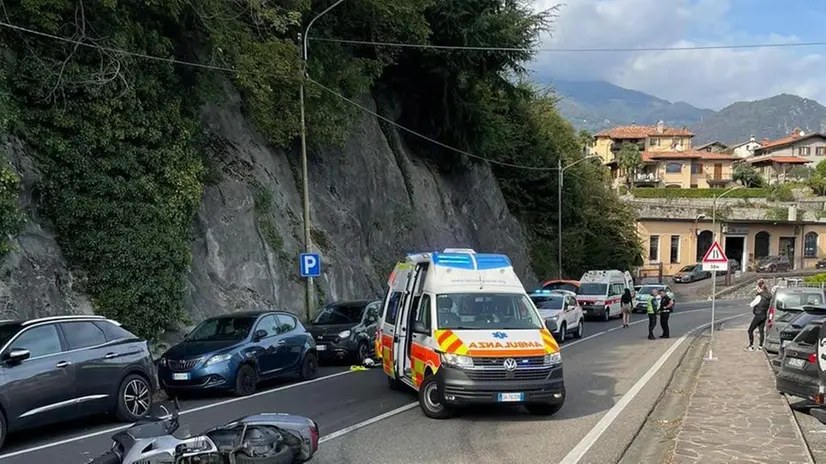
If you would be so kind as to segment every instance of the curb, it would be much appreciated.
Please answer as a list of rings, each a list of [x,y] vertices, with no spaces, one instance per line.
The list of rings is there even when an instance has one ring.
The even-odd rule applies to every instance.
[[[815,464],[816,462],[813,454],[797,419],[791,407],[791,404],[789,403],[787,395],[781,394],[784,402],[787,408],[787,411],[791,418],[791,420],[794,425],[793,427],[796,435],[803,445],[806,451],[810,464]],[[770,371],[772,366],[769,366]]]

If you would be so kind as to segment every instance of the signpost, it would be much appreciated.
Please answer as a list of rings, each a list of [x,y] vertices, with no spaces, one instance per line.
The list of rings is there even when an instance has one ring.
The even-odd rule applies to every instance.
[[[716,292],[716,276],[717,271],[728,271],[728,260],[722,248],[716,240],[715,240],[704,256],[702,260],[703,271],[710,271],[712,275],[711,319],[711,329],[710,336],[709,353],[705,360],[710,361],[717,360],[713,356],[714,326],[715,320]]]
[[[302,278],[312,279],[321,276],[321,264],[320,255],[317,253],[301,253],[299,259],[300,274]],[[307,309],[307,324],[311,321],[310,307],[308,304]],[[310,285],[309,280],[306,285]]]

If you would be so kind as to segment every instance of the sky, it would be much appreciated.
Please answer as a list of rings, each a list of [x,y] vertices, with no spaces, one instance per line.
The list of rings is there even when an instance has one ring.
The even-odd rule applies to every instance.
[[[542,37],[542,46],[546,48],[628,48],[826,41],[826,0],[534,0],[535,9],[547,9],[562,2],[552,33]],[[717,110],[736,101],[762,99],[781,93],[789,93],[826,103],[826,47],[801,47],[727,50],[675,51],[670,52],[594,53],[539,52],[532,67],[537,77],[577,80],[604,80],[623,87],[641,91],[672,101],[685,101],[695,106]]]

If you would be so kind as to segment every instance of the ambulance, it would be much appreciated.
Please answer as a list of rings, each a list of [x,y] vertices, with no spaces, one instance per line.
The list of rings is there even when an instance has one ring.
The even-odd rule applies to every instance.
[[[442,252],[428,252],[409,254],[404,261],[397,264],[389,278],[377,335],[377,352],[392,389],[408,387],[417,391],[421,409],[427,417],[438,419],[449,418],[458,407],[473,404],[507,403],[522,405],[532,414],[552,415],[562,408],[565,398],[561,352],[553,336],[545,327],[539,313],[516,274],[508,257],[500,254],[482,254],[470,249],[446,249]]]
[[[627,271],[623,272],[618,270],[594,270],[585,272],[580,279],[580,287],[576,298],[586,316],[598,318],[607,322],[613,317],[621,315],[621,297],[626,289],[630,289],[633,298],[636,292],[631,274]]]

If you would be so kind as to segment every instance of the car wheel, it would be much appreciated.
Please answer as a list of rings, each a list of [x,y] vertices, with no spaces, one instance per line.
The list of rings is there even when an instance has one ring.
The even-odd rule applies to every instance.
[[[244,364],[238,369],[234,390],[234,394],[239,397],[253,394],[256,390],[258,382],[258,375],[254,367],[248,364]]]
[[[318,367],[318,363],[316,355],[313,353],[307,353],[303,361],[301,369],[300,376],[301,380],[304,381],[315,379],[317,375]]]
[[[4,444],[7,434],[7,422],[5,416],[1,411],[0,413],[0,448],[2,448]]]
[[[549,416],[554,414],[561,410],[563,403],[554,404],[542,403],[532,403],[524,405],[528,412],[534,415],[538,415]]]
[[[355,358],[356,363],[359,365],[363,364],[365,360],[369,357],[369,348],[366,342],[360,342],[357,348]]]
[[[447,419],[453,414],[453,410],[443,404],[442,394],[439,389],[438,383],[433,375],[429,374],[425,378],[420,387],[418,394],[420,407],[425,415],[430,418],[437,419]]]
[[[584,334],[584,319],[580,319],[578,323],[576,331],[574,336],[577,340],[578,339],[582,338]]]
[[[610,321],[611,316],[610,315],[610,310],[609,308],[605,308],[603,320],[606,322]]]
[[[152,393],[150,383],[143,377],[136,374],[129,374],[121,383],[119,390],[115,414],[120,421],[127,422],[134,422],[147,415],[151,409],[152,403]]]
[[[567,336],[567,327],[566,323],[563,322],[559,330],[558,342],[560,343],[564,342]]]

